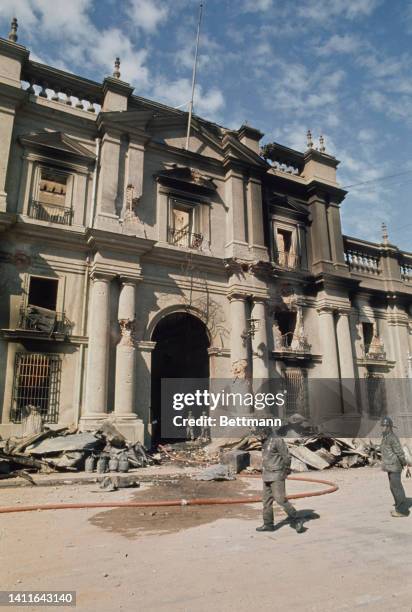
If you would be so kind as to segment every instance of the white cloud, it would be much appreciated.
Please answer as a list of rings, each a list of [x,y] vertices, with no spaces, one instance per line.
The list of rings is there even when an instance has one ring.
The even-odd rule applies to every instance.
[[[316,48],[317,55],[324,56],[332,55],[336,53],[347,54],[352,54],[358,52],[362,48],[364,43],[357,37],[349,34],[341,35],[335,34],[324,43]]]
[[[326,22],[332,19],[343,18],[350,20],[368,16],[374,12],[374,11],[381,2],[380,0],[302,0],[297,8],[297,15],[302,18],[318,22]]]
[[[130,12],[136,26],[149,33],[155,32],[159,26],[167,20],[169,13],[169,7],[165,5],[164,0],[160,1],[154,0],[130,0]]]
[[[242,12],[251,13],[261,12],[265,12],[269,10],[273,7],[273,0],[243,0],[243,3],[241,7]]]
[[[94,64],[105,69],[105,73],[112,75],[114,58],[118,56],[121,60],[120,73],[121,71],[121,79],[130,82],[139,87],[146,86],[148,81],[148,69],[144,65],[147,58],[147,51],[143,49],[135,51],[129,39],[125,37],[121,30],[113,28],[99,33],[89,51],[90,56]]]
[[[178,79],[174,81],[170,81],[161,77],[155,84],[152,92],[154,99],[176,108],[184,105],[188,105],[191,95],[191,83],[190,79]],[[195,90],[194,111],[196,114],[212,120],[217,120],[218,114],[225,105],[225,100],[222,92],[216,88],[212,88],[208,90],[204,90],[202,86],[198,85]],[[187,111],[188,106],[184,107]]]

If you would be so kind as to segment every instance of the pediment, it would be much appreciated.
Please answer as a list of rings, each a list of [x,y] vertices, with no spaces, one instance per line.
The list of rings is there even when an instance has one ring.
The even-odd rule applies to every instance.
[[[285,209],[298,214],[307,216],[309,213],[308,209],[306,205],[289,196],[285,195],[278,194],[274,194],[270,199],[270,204],[272,207]]]
[[[171,186],[181,187],[201,193],[209,193],[216,190],[216,186],[211,178],[201,173],[196,169],[185,166],[172,165],[174,166],[164,168],[164,169],[155,174],[155,177],[160,183]]]
[[[23,146],[35,149],[47,150],[49,154],[59,152],[59,153],[80,158],[89,162],[94,161],[95,157],[94,153],[89,150],[71,137],[64,133],[55,131],[57,132],[44,132],[20,136],[19,140]]]
[[[225,158],[239,161],[250,165],[257,166],[266,171],[269,167],[268,163],[251,149],[240,142],[233,132],[227,131],[222,141]]]

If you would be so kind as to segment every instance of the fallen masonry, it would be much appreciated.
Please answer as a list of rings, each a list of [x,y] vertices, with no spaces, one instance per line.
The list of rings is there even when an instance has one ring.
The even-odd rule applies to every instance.
[[[124,474],[138,468],[171,463],[179,467],[207,468],[198,474],[201,479],[227,480],[242,472],[260,472],[262,441],[254,429],[239,439],[220,439],[206,440],[202,438],[170,444],[162,444],[148,452],[140,443],[130,444],[108,418],[98,430],[82,432],[73,427],[53,429],[42,426],[41,431],[30,432],[23,437],[0,440],[0,479],[22,478],[31,484],[35,484],[30,473],[52,474],[58,472],[88,472],[100,475],[117,473]],[[293,432],[303,434],[298,437],[285,437],[292,459],[291,466],[292,472],[298,473],[313,470],[324,470],[334,466],[346,469],[361,466],[378,465],[381,457],[379,444],[371,440],[339,438],[316,432],[306,423],[304,428]],[[112,490],[122,487],[121,479],[107,479],[103,489]],[[408,460],[412,464],[412,450],[405,444],[404,450]],[[284,435],[290,435],[290,431],[284,431]]]

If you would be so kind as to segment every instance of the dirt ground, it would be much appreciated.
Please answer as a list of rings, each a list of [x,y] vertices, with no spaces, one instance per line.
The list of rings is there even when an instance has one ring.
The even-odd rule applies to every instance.
[[[260,505],[189,507],[90,509],[4,514],[0,516],[1,590],[77,590],[77,610],[88,612],[141,611],[214,612],[259,610],[317,612],[364,610],[376,612],[412,612],[411,554],[412,546],[412,517],[395,519],[390,516],[392,502],[385,474],[375,467],[349,470],[329,470],[317,475],[339,484],[339,492],[324,496],[297,500],[296,506],[305,519],[306,532],[298,535],[284,519],[280,510],[275,514],[280,528],[273,533],[255,533],[255,527],[261,523]],[[56,502],[158,499],[254,495],[260,488],[260,480],[242,478],[232,482],[207,483],[191,481],[186,477],[177,477],[152,485],[144,483],[140,489],[124,489],[114,492],[101,492],[96,484],[12,489],[1,488],[1,506]],[[316,489],[320,486],[290,481],[288,488],[289,493]],[[404,481],[407,494],[412,498],[412,481]],[[8,609],[41,610],[34,607]]]

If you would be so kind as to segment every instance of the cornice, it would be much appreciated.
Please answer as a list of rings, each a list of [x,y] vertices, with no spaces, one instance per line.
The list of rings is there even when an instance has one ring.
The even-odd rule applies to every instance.
[[[86,245],[94,251],[98,251],[102,249],[109,249],[117,253],[126,253],[139,256],[148,252],[152,249],[155,242],[154,240],[107,231],[94,228],[88,228],[86,231]]]

